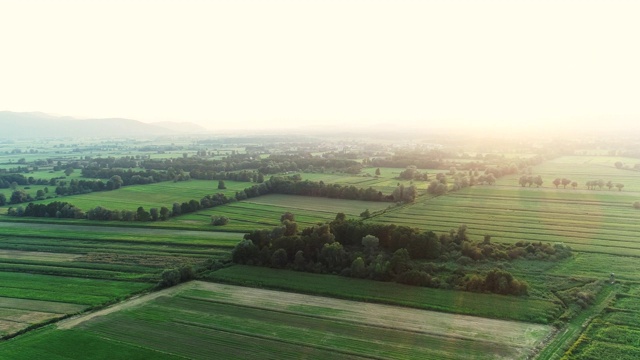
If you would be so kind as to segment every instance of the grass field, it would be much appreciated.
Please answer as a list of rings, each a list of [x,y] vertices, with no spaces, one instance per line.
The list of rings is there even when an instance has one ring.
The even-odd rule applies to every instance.
[[[115,210],[129,210],[134,211],[140,206],[144,207],[147,211],[153,207],[159,208],[165,206],[171,209],[173,203],[187,202],[193,199],[199,201],[206,195],[216,194],[221,192],[228,196],[234,196],[236,191],[244,189],[255,184],[245,182],[225,181],[226,190],[218,190],[218,181],[193,180],[178,182],[162,182],[153,184],[128,186],[115,190],[60,197],[34,202],[35,203],[48,203],[55,201],[68,202],[85,211],[100,206]],[[56,189],[49,187],[50,193]],[[5,213],[9,205],[3,207]]]
[[[0,358],[25,359],[44,354],[52,354],[66,359],[99,358],[107,353],[112,358],[138,351],[130,357],[155,356],[154,351],[160,351],[159,358],[184,357],[194,359],[209,359],[214,358],[237,359],[255,358],[266,359],[428,359],[524,359],[551,329],[546,326],[438,313],[412,309],[233,286],[193,282],[161,294],[152,294],[146,302],[139,302],[131,306],[124,305],[97,317],[91,316],[61,323],[60,329],[48,328],[0,345]],[[62,354],[60,344],[76,344],[73,351]]]
[[[296,217],[296,222],[304,226],[308,226],[322,222],[334,220],[338,212],[344,213],[350,218],[359,218],[359,215],[367,209],[371,212],[380,211],[394,204],[385,202],[376,202],[309,197],[290,195],[271,194],[205,210],[171,219],[162,226],[171,225],[183,227],[193,226],[197,228],[210,227],[210,217],[214,215],[227,216],[230,220],[229,224],[220,227],[221,230],[230,231],[249,231],[262,228],[270,228],[280,225],[280,216],[286,212],[292,212]]]

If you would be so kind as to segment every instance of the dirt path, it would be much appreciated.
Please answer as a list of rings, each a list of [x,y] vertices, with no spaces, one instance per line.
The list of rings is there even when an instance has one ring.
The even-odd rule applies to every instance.
[[[58,329],[69,329],[93,318],[110,314],[122,310],[145,304],[145,303],[162,296],[170,296],[182,291],[196,287],[197,283],[198,282],[193,281],[185,283],[170,288],[154,292],[150,294],[134,297],[113,305],[101,310],[68,318],[57,323]]]

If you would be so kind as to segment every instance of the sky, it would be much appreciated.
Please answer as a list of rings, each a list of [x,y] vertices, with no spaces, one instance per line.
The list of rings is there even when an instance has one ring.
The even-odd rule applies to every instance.
[[[470,127],[480,129],[577,126],[600,127],[625,127],[640,131],[640,1],[515,1],[420,1],[338,0],[298,1],[92,0],[70,1],[0,0],[0,110],[37,111],[80,118],[121,117],[145,121],[189,121],[214,129],[292,128],[307,125],[339,128],[365,126],[422,127]]]

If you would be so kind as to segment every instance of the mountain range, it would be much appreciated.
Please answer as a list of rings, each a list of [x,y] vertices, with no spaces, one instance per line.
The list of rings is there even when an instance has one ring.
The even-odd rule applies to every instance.
[[[57,138],[61,137],[82,138],[86,137],[121,138],[142,138],[170,135],[203,134],[209,131],[198,124],[171,122],[145,123],[136,120],[120,118],[78,119],[70,117],[55,116],[39,112],[22,112],[0,111],[0,138],[21,138],[48,137]]]

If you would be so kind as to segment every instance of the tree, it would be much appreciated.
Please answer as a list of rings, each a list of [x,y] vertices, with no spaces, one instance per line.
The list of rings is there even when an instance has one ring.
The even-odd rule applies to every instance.
[[[170,287],[176,285],[180,282],[180,278],[181,278],[179,270],[175,269],[165,269],[162,274],[162,278],[159,284],[159,286],[164,287]]]
[[[378,168],[375,170],[375,174],[376,176],[380,176],[381,174],[380,168]]]
[[[143,207],[141,206],[139,207],[138,208],[136,214],[136,219],[139,221],[144,221],[142,222],[148,221],[150,220],[150,216],[149,212],[145,211]]]
[[[211,224],[214,226],[222,226],[228,224],[229,220],[229,218],[225,216],[212,215],[211,218]]]
[[[365,250],[365,253],[370,254],[372,254],[376,252],[378,248],[379,244],[379,238],[373,235],[367,235],[362,238],[361,243]]]
[[[7,200],[5,195],[4,194],[0,194],[0,206],[3,206],[7,204]]]
[[[363,278],[367,276],[367,269],[366,269],[364,260],[360,257],[357,257],[352,263],[350,268],[352,277],[361,278]]]
[[[67,167],[69,168],[66,168],[64,172],[65,176],[70,176],[74,171],[75,170],[71,167]]]
[[[636,209],[640,209],[640,201],[637,201],[633,203],[633,207]]]
[[[615,185],[616,189],[617,187],[620,192],[624,186],[624,185],[625,184],[617,183]]]
[[[557,178],[553,180],[553,184],[554,184],[557,189],[562,182],[562,179],[558,178]]]
[[[10,204],[16,204],[25,202],[30,201],[32,200],[31,196],[27,194],[24,190],[20,189],[21,190],[16,190],[12,192],[12,194],[10,198]]]
[[[369,218],[371,215],[371,214],[369,210],[370,209],[366,209],[366,210],[361,213],[360,212],[360,217],[364,218],[365,219]]]
[[[258,253],[258,249],[252,241],[248,239],[244,239],[233,248],[232,253],[232,259],[234,263],[242,264],[246,264],[248,262],[252,261],[257,258]]]
[[[564,178],[562,178],[561,182],[563,186],[563,188],[567,189],[566,188],[566,186],[570,184],[571,182],[571,180]]]
[[[160,210],[160,215],[159,219],[162,221],[163,221],[167,220],[170,215],[169,209],[167,207],[163,206]]]
[[[540,175],[538,175],[533,179],[533,183],[538,187],[542,186],[543,185],[543,181]]]
[[[408,252],[406,248],[401,248],[396,250],[393,255],[390,261],[391,270],[396,274],[403,273],[409,269],[409,265],[410,257]]]
[[[121,177],[118,175],[113,175],[107,182],[107,189],[112,190],[118,189],[123,185],[123,181]]]
[[[281,223],[284,223],[285,220],[288,220],[292,222],[295,222],[295,215],[292,213],[290,212],[286,212],[281,215],[280,220]]]
[[[610,191],[614,186],[613,182],[610,180],[606,183],[606,187],[607,186]]]
[[[152,221],[157,221],[159,218],[159,213],[158,208],[151,208],[149,213]]]
[[[41,189],[39,190],[37,190],[36,195],[36,200],[41,200],[45,198],[45,192]]]
[[[574,190],[578,187],[578,183],[575,181],[574,180],[571,184],[571,186],[572,186]]]
[[[283,268],[287,266],[288,260],[287,253],[285,249],[279,248],[272,254],[271,259],[271,265],[275,268]]]
[[[226,187],[224,180],[219,180],[218,185],[218,189],[222,190],[227,188]]]
[[[173,202],[172,209],[172,216],[179,216],[182,212],[181,206],[180,203],[176,203],[178,202],[174,203]]]
[[[619,161],[616,161],[618,162],[614,162],[616,163],[614,164],[617,169],[622,169],[623,167],[623,163]]]

